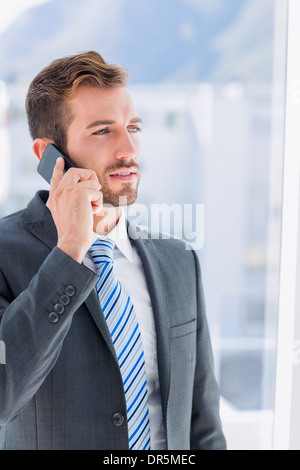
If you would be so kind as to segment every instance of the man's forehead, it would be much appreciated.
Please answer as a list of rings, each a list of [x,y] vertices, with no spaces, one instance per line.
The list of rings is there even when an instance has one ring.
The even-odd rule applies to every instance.
[[[128,90],[124,87],[119,87],[106,89],[102,88],[85,86],[81,85],[76,91],[69,101],[73,114],[83,117],[88,121],[87,124],[88,127],[94,127],[95,123],[99,124],[101,121],[105,124],[111,124],[115,121],[117,121],[118,114],[127,115],[129,120],[136,123],[141,122],[141,120],[133,100]]]

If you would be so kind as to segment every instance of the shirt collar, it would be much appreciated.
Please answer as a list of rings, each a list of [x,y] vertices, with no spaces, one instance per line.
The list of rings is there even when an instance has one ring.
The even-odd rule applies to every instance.
[[[129,239],[128,235],[126,219],[125,214],[123,208],[121,208],[121,212],[119,220],[116,226],[106,235],[100,235],[93,231],[93,243],[98,239],[104,239],[108,238],[113,241],[115,245],[126,258],[131,262],[133,262],[132,246]]]

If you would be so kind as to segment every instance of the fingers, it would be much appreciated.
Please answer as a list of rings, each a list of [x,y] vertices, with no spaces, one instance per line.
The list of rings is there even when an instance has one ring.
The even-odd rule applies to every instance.
[[[92,212],[94,215],[97,214],[102,211],[103,207],[103,196],[102,192],[98,191],[96,192],[95,192],[94,196],[91,202]]]
[[[58,238],[57,246],[66,253],[77,261],[82,262],[86,252],[91,244],[91,237],[94,221],[94,215],[100,213],[103,208],[103,196],[97,174],[92,170],[77,168],[70,168],[64,173],[64,162],[63,158],[58,158],[53,173],[50,186],[50,195],[48,201],[48,206],[51,212],[57,230]]]
[[[50,184],[50,188],[49,207],[58,204],[59,200],[64,201],[63,205],[64,209],[75,203],[78,206],[87,202],[92,210],[92,214],[96,214],[100,212],[103,206],[103,195],[101,191],[101,187],[96,173],[92,170],[76,168],[70,168],[65,174],[64,169],[64,162],[63,158],[59,157],[54,168],[53,175]]]
[[[56,162],[53,173],[50,183],[50,191],[55,191],[59,185],[64,175],[64,167],[65,163],[63,158],[61,157],[59,157]]]
[[[92,170],[73,167],[75,168],[70,168],[65,174],[63,183],[65,187],[69,185],[73,185],[78,183],[80,182],[87,181],[92,182],[96,184],[98,191],[101,187],[98,178],[95,172]]]
[[[77,183],[75,188],[72,190],[71,186],[69,188],[73,193],[76,192],[79,199],[86,198],[91,204],[93,214],[100,212],[103,206],[103,196],[102,192],[98,189],[100,185],[98,181],[92,180],[86,181],[81,181]],[[84,195],[83,193],[84,190]]]
[[[101,189],[101,185],[96,174],[93,170],[84,169],[80,168],[70,168],[65,174],[64,169],[65,162],[63,158],[59,157],[54,168],[52,178],[50,184],[50,192],[54,192],[60,185],[61,189],[62,189],[80,182],[87,181],[91,182],[92,186],[99,191]]]

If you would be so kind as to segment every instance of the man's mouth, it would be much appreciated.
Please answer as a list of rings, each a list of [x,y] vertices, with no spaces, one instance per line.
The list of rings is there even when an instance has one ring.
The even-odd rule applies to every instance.
[[[122,181],[131,181],[135,179],[137,175],[137,171],[134,169],[130,169],[132,168],[128,169],[124,169],[118,170],[111,174],[110,175],[111,178]]]

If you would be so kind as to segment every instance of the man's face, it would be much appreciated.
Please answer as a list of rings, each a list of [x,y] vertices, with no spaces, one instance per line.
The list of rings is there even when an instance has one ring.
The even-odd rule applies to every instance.
[[[91,169],[95,171],[102,187],[103,203],[119,207],[119,197],[125,197],[125,203],[131,204],[136,200],[140,175],[138,162],[140,149],[139,136],[141,129],[141,122],[133,102],[127,89],[122,87],[110,89],[104,89],[93,87],[79,86],[74,96],[69,102],[73,119],[67,131],[67,151],[74,164],[78,167]]]

